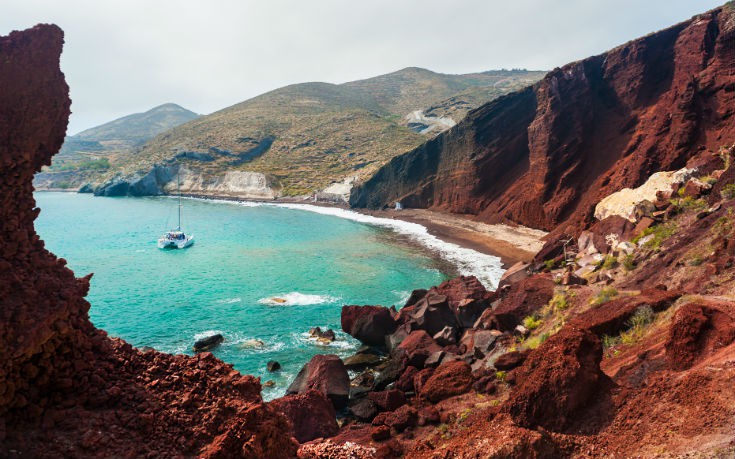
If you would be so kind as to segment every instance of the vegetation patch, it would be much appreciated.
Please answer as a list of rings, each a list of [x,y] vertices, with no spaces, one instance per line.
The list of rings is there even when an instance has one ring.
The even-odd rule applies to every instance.
[[[677,227],[674,222],[667,222],[647,228],[639,235],[634,238],[632,242],[636,244],[642,239],[646,238],[647,236],[652,235],[653,237],[646,239],[646,241],[643,245],[644,248],[650,249],[655,251],[659,251],[663,242],[675,234]]]
[[[611,349],[619,345],[630,346],[639,342],[645,335],[650,324],[652,324],[655,318],[655,314],[652,308],[648,304],[638,308],[632,317],[626,323],[627,329],[616,336],[604,335],[602,339],[603,348],[609,357]],[[614,351],[611,355],[618,355]]]
[[[605,287],[600,290],[597,294],[590,299],[590,305],[598,305],[603,304],[611,300],[619,295],[619,292],[613,287]]]

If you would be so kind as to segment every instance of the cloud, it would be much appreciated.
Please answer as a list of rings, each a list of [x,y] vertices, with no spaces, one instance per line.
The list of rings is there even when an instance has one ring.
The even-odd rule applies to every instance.
[[[53,22],[64,28],[67,38],[61,64],[71,88],[72,106],[71,133],[167,102],[175,102],[199,113],[209,113],[287,84],[309,81],[343,82],[388,73],[411,65],[447,73],[462,73],[499,68],[548,69],[604,51],[626,41],[673,24],[718,5],[720,1],[654,0],[502,0],[372,0],[366,3],[341,0],[272,0],[264,1],[128,0],[123,2],[26,0],[5,7],[0,22],[0,35],[41,22]]]

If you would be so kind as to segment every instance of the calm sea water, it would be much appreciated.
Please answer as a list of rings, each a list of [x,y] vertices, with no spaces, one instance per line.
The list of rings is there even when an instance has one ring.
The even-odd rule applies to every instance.
[[[196,245],[186,250],[163,251],[156,248],[156,240],[165,229],[176,224],[176,200],[169,198],[101,198],[82,194],[45,192],[34,195],[42,211],[35,227],[51,251],[67,260],[78,277],[94,272],[88,299],[92,305],[90,315],[94,324],[138,347],[149,346],[168,353],[188,353],[195,340],[216,332],[223,334],[226,341],[213,353],[242,372],[275,381],[275,387],[263,389],[266,399],[281,395],[304,363],[316,353],[336,353],[345,357],[357,348],[357,342],[341,332],[333,345],[323,346],[308,338],[308,329],[315,326],[339,330],[342,304],[402,304],[412,289],[438,284],[459,269],[439,260],[435,253],[418,248],[392,230],[352,220],[291,208],[185,200],[183,229],[195,233]],[[269,374],[265,368],[267,360],[279,360],[284,370]],[[286,298],[287,304],[273,304],[272,297]],[[483,258],[456,254],[466,257],[471,265]]]

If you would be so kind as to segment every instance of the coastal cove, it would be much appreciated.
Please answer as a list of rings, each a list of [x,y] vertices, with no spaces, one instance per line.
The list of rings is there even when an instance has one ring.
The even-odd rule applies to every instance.
[[[222,333],[226,341],[213,353],[242,372],[276,382],[263,390],[266,399],[282,395],[302,365],[317,353],[335,353],[343,357],[353,353],[360,343],[340,331],[340,311],[343,304],[377,304],[401,306],[412,289],[435,285],[456,274],[477,272],[490,285],[503,273],[499,259],[437,240],[420,225],[363,215],[341,209],[189,199],[185,201],[183,226],[194,233],[198,242],[185,251],[158,251],[155,241],[162,231],[175,222],[175,204],[170,198],[96,198],[82,194],[45,192],[34,195],[42,211],[35,227],[49,249],[65,258],[78,277],[94,272],[88,299],[92,305],[90,315],[94,324],[138,347],[149,346],[164,352],[190,354],[193,341],[213,333]],[[321,345],[308,337],[308,329],[315,326],[337,330],[338,339],[330,345]],[[284,368],[276,373],[267,373],[265,365],[268,360],[278,360]],[[272,302],[274,297],[287,299],[285,305]]]

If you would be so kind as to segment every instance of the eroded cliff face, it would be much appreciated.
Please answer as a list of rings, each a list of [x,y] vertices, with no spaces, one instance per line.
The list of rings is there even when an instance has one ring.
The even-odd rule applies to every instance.
[[[58,65],[64,36],[56,25],[41,25],[0,39],[0,293],[0,457],[216,457],[283,458],[295,456],[295,442],[291,437],[286,419],[261,402],[259,380],[250,376],[243,376],[208,353],[193,357],[164,355],[153,351],[143,353],[93,327],[88,317],[89,304],[84,300],[90,277],[76,279],[64,260],[47,251],[32,225],[40,210],[34,207],[32,175],[48,164],[63,142],[70,106],[67,86]]]
[[[735,126],[730,119],[735,109],[735,7],[727,5],[668,29],[625,44],[606,53],[553,70],[537,85],[501,98],[476,110],[451,130],[424,145],[393,160],[352,194],[351,204],[356,207],[380,207],[400,200],[404,205],[473,214],[481,220],[491,222],[509,220],[533,227],[559,232],[579,230],[593,220],[594,206],[600,199],[624,187],[637,187],[656,171],[678,169],[693,161],[710,158],[722,147],[735,143]]]

